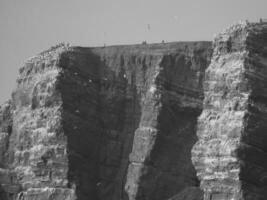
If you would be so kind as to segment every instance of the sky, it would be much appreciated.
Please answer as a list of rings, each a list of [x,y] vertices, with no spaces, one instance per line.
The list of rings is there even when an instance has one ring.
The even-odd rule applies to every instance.
[[[98,46],[120,44],[129,44],[140,43],[145,40],[149,43],[161,42],[163,40],[168,42],[175,41],[213,40],[215,34],[220,32],[230,25],[241,20],[257,21],[261,18],[267,18],[267,0],[0,0],[0,104],[10,98],[12,90],[16,87],[16,78],[18,74],[18,70],[28,58],[61,42],[71,43],[71,45],[88,46]]]

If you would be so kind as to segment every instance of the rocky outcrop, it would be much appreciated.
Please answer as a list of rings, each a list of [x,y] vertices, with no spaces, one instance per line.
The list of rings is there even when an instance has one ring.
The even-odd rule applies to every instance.
[[[20,70],[16,88],[12,95],[12,99],[0,107],[0,200],[174,200],[262,200],[266,199],[266,143],[264,133],[266,126],[267,29],[267,23],[241,23],[233,26],[217,36],[212,47],[210,42],[181,42],[161,44],[101,47],[93,48],[76,47],[60,44],[28,60]]]
[[[197,175],[201,181],[201,187],[204,191],[205,195],[204,200],[263,200],[267,198],[266,187],[266,172],[267,168],[266,161],[266,139],[265,134],[267,118],[266,117],[267,49],[267,24],[261,23],[238,23],[217,36],[214,42],[214,50],[210,65],[206,71],[204,91],[205,97],[203,111],[198,121],[198,129],[197,133],[199,140],[192,150],[192,159],[197,171]]]
[[[64,131],[63,122],[63,97],[59,87],[59,77],[62,76],[63,70],[60,66],[60,62],[59,55],[68,48],[64,46],[58,46],[35,57],[27,61],[24,67],[20,69],[20,74],[17,80],[17,87],[14,91],[12,96],[14,107],[12,131],[9,142],[10,169],[17,175],[17,180],[22,190],[17,194],[17,199],[32,200],[37,199],[42,200],[49,199],[53,199],[57,200],[62,199],[74,199],[75,191],[70,185],[71,183],[68,178],[69,168],[69,160],[68,137]]]
[[[58,45],[28,60],[20,72],[16,88],[13,93],[11,102],[3,106],[1,125],[3,130],[1,134],[1,159],[5,159],[1,177],[8,177],[9,182],[1,178],[0,182],[3,199],[34,200],[57,200],[68,199],[91,200],[158,199],[168,199],[188,187],[199,186],[190,157],[190,151],[196,140],[196,122],[202,106],[202,82],[205,70],[209,62],[211,49],[209,42],[178,43],[92,48],[71,47],[64,45]]]
[[[195,175],[195,171],[192,165],[190,152],[193,145],[196,141],[196,120],[201,111],[202,99],[202,80],[204,76],[204,71],[208,63],[207,57],[209,53],[205,50],[196,46],[183,51],[179,53],[171,53],[162,57],[160,61],[156,66],[152,81],[149,85],[149,89],[146,93],[141,107],[143,111],[138,128],[136,129],[133,144],[133,149],[130,155],[130,163],[127,176],[126,189],[130,200],[139,199],[151,199],[155,200],[162,199],[167,199],[187,187],[194,186],[198,186],[198,181]]]

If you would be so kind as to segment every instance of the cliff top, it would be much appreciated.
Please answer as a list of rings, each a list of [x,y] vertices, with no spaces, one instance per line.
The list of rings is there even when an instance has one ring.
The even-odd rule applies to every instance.
[[[168,54],[177,52],[182,51],[196,51],[200,49],[207,48],[211,47],[211,42],[209,41],[195,41],[193,42],[178,42],[160,43],[144,44],[122,45],[117,45],[101,47],[73,47],[71,48],[77,49],[90,50],[97,54],[112,54],[116,53],[123,54],[123,53],[128,54],[154,54],[152,55],[161,54]]]
[[[95,53],[99,54],[106,53],[104,54],[121,53],[128,53],[126,54],[136,53],[145,54],[143,53],[150,54],[156,54],[171,53],[183,50],[186,50],[191,51],[210,47],[212,42],[210,41],[186,41],[184,42],[173,42],[163,43],[141,44],[120,45],[102,46],[93,47],[73,46],[68,45],[70,44],[61,43],[54,46],[40,53],[33,57],[29,58],[29,60],[35,59],[38,57],[42,57],[53,53],[57,53],[68,50],[81,50],[86,52],[87,51],[92,51]]]

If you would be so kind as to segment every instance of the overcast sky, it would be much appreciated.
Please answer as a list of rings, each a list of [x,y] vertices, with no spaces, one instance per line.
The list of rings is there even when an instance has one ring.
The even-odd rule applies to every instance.
[[[149,42],[174,41],[212,40],[215,34],[237,21],[247,19],[251,21],[258,21],[259,17],[267,18],[267,0],[0,0],[0,103],[10,98],[11,91],[15,88],[15,80],[18,74],[18,70],[28,58],[60,42],[67,42],[73,45],[87,46],[91,46],[119,44],[127,44],[140,43],[145,40]]]

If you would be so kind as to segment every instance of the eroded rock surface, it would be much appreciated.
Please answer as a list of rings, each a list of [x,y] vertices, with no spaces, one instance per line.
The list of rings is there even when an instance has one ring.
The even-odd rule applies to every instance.
[[[20,70],[16,88],[12,95],[12,99],[0,107],[0,200],[168,200],[266,200],[266,146],[267,142],[264,133],[266,128],[267,32],[267,23],[242,23],[233,26],[217,36],[214,42],[213,54],[211,59],[212,48],[210,42],[182,42],[161,44],[100,47],[94,48],[72,47],[60,44],[28,60]]]
[[[199,140],[192,150],[192,159],[196,168],[198,176],[201,181],[201,188],[204,190],[205,196],[204,200],[263,200],[267,198],[266,172],[267,168],[266,161],[266,138],[265,134],[267,121],[266,115],[267,51],[267,24],[261,23],[238,23],[217,36],[214,42],[214,49],[211,63],[206,72],[206,77],[204,83],[204,91],[205,97],[203,111],[198,121],[198,130],[197,132]]]
[[[162,199],[168,199],[188,187],[199,185],[190,157],[191,148],[196,141],[196,122],[202,106],[202,82],[205,70],[209,63],[211,51],[211,43],[207,42],[178,43],[91,48],[71,47],[64,45],[58,45],[28,60],[21,70],[11,101],[1,107],[1,127],[2,131],[0,139],[1,146],[0,151],[1,174],[0,179],[2,199],[7,200],[13,199],[24,200],[57,200],[68,199],[91,200]]]
[[[191,162],[190,155],[192,147],[196,141],[196,120],[200,113],[202,104],[202,80],[204,76],[204,71],[208,63],[208,59],[205,59],[209,56],[208,51],[199,46],[186,48],[179,53],[171,53],[164,55],[156,67],[153,78],[141,107],[143,110],[139,125],[135,132],[133,144],[133,149],[130,155],[130,163],[128,171],[127,180],[125,188],[128,193],[130,200],[139,199],[151,199],[155,200],[162,199],[167,199],[187,187],[192,186],[198,186],[198,181],[195,175],[195,171]]]

